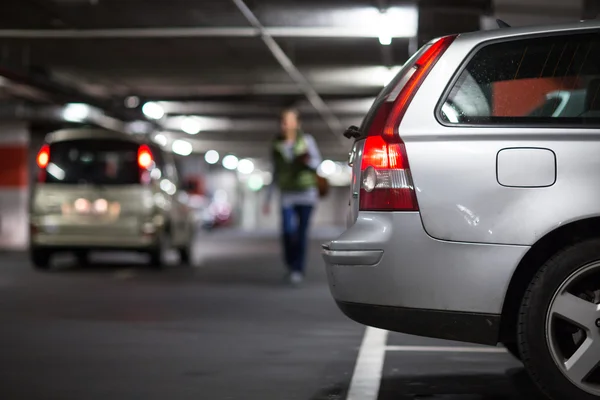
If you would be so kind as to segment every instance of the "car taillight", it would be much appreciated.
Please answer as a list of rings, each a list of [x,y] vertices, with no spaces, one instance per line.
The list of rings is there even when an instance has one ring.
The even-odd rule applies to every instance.
[[[152,153],[150,149],[147,145],[141,145],[138,149],[138,164],[141,169],[148,169],[152,166],[153,162],[154,162]]]
[[[145,145],[140,145],[138,149],[138,155],[137,159],[140,170],[140,181],[143,185],[147,185],[151,182],[151,178],[150,171],[154,165],[154,158],[149,146]]]
[[[412,99],[428,74],[444,52],[457,36],[447,36],[436,41],[418,58],[405,78],[401,80],[398,88],[394,89],[387,99],[379,108],[371,126],[364,145],[361,166],[361,183],[359,209],[363,211],[418,211],[418,206],[410,171],[406,150],[398,130],[401,121]]]
[[[50,155],[50,150],[49,145],[46,144],[42,146],[42,147],[38,153],[36,160],[39,167],[41,168],[45,168],[48,166]]]
[[[50,148],[48,144],[44,144],[38,153],[36,158],[36,162],[39,168],[40,168],[38,176],[38,181],[41,182],[45,181],[46,173],[46,169],[49,163],[50,157]]]

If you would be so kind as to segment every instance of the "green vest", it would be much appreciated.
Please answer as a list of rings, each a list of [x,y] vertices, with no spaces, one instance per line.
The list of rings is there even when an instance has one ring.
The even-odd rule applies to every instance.
[[[281,191],[288,192],[303,191],[317,186],[316,172],[295,158],[307,153],[308,149],[303,132],[298,132],[296,140],[293,147],[293,160],[288,160],[284,155],[284,141],[279,139],[273,143],[273,157],[277,180],[277,184]]]

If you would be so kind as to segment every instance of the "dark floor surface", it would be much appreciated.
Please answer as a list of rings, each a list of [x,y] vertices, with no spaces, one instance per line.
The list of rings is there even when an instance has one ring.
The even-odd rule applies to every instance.
[[[196,257],[199,261],[195,267],[171,266],[163,271],[153,271],[145,266],[143,257],[124,255],[99,255],[91,266],[83,267],[70,264],[68,259],[60,261],[59,269],[44,273],[31,270],[24,253],[0,254],[0,399],[7,400],[179,399],[320,400],[345,399],[364,331],[363,327],[349,320],[339,312],[329,294],[318,246],[321,239],[313,239],[308,280],[301,288],[290,288],[281,283],[283,272],[276,238],[263,235],[253,238],[228,231],[199,239]],[[438,400],[531,400],[530,385],[519,364],[507,354],[427,353],[394,351],[386,353],[379,400],[429,399]],[[390,333],[388,343],[395,345],[456,345],[451,343]]]

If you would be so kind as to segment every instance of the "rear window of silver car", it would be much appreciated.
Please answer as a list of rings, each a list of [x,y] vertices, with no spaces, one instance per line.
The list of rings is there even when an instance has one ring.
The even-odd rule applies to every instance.
[[[596,33],[547,36],[506,41],[485,45],[477,50],[451,85],[438,111],[438,117],[442,123],[452,125],[533,124],[600,125],[600,35]]]

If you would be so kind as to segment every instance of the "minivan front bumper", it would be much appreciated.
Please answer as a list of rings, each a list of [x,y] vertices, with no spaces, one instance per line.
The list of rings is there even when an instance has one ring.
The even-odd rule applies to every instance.
[[[425,232],[418,212],[360,212],[357,221],[337,239],[325,244],[322,251],[331,292],[341,309],[351,318],[361,323],[386,329],[427,336],[493,344],[497,339],[499,317],[510,280],[517,265],[528,250],[528,246],[513,246],[489,244],[478,244],[442,241],[432,238]],[[484,330],[476,338],[472,330]]]

